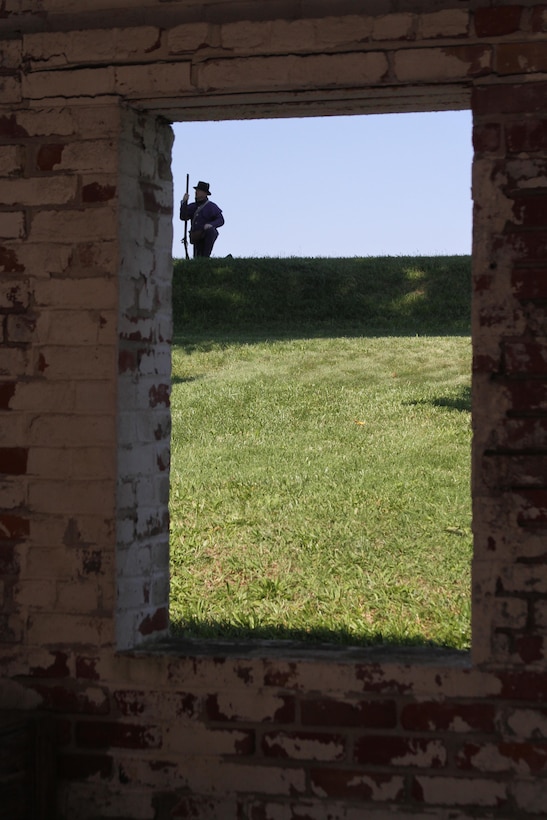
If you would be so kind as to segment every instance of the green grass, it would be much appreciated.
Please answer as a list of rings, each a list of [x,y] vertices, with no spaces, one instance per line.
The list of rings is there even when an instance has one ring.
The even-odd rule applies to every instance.
[[[292,316],[264,330],[264,324],[209,310],[200,329],[197,312],[190,323],[178,318],[179,333],[173,348],[171,504],[171,616],[174,634],[208,637],[247,637],[319,640],[345,644],[433,644],[467,649],[470,641],[470,341],[468,333],[450,333],[452,319],[459,327],[465,323],[465,310],[447,315],[431,308],[420,323],[414,308],[410,311],[417,333],[410,335],[386,334],[370,331],[385,322],[384,304],[408,318],[406,294],[395,294],[393,283],[384,282],[383,300],[368,326],[348,331],[356,316],[338,315],[339,333],[328,333],[323,321],[310,322],[308,334]]]

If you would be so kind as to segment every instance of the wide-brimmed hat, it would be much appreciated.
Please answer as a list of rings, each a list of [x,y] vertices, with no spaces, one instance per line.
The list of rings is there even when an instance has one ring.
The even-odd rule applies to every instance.
[[[212,194],[211,193],[209,189],[209,185],[208,183],[203,181],[199,181],[197,185],[193,187],[196,190],[201,190],[203,191],[208,195]]]

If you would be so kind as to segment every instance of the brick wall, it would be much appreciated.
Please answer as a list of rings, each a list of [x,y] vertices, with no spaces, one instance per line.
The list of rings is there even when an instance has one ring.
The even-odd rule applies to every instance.
[[[440,0],[357,2],[316,0],[295,4],[284,0],[204,2],[148,0],[47,0],[5,0],[0,11],[0,421],[1,709],[52,718],[57,732],[57,808],[52,814],[60,820],[162,820],[173,817],[233,820],[354,820],[365,817],[511,818],[547,816],[546,523],[546,211],[547,85],[545,81],[547,3]],[[307,651],[293,644],[171,643],[168,639],[168,531],[171,191],[171,120],[428,110],[472,106],[474,119],[473,496],[474,501],[473,652],[365,649]]]

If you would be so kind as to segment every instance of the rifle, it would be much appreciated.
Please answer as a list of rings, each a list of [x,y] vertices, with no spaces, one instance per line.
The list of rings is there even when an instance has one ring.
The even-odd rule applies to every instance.
[[[186,260],[189,260],[188,245],[187,233],[188,225],[188,220],[185,220],[184,225],[184,234],[183,243],[185,250],[185,254]],[[186,177],[186,194],[190,193],[189,192],[189,175],[187,172]]]

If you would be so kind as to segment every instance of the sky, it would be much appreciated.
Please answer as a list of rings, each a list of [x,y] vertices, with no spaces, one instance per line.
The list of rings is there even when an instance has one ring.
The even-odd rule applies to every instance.
[[[179,219],[179,206],[186,187],[186,174],[190,174],[190,200],[194,198],[193,187],[201,180],[210,183],[211,199],[222,209],[225,221],[213,250],[213,257],[309,257],[426,256],[471,254],[472,219],[471,182],[471,111],[461,111],[212,122],[174,123],[173,169],[175,199],[173,257],[184,258],[184,224]]]

